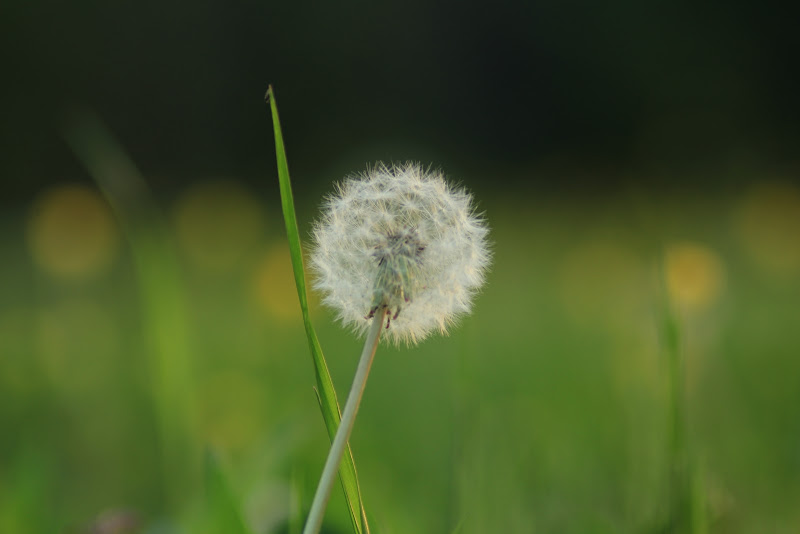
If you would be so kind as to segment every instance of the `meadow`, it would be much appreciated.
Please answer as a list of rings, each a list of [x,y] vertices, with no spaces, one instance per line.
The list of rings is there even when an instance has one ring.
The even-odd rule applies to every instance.
[[[455,177],[473,191],[491,227],[494,263],[473,311],[446,337],[434,337],[412,348],[380,345],[351,442],[372,533],[513,533],[798,532],[800,520],[800,190],[789,181],[755,175],[741,186],[716,192],[689,189],[568,194],[528,189],[493,188],[468,174]],[[297,300],[281,214],[276,176],[265,176],[257,189],[235,178],[200,177],[190,186],[159,196],[139,212],[136,196],[122,219],[92,182],[67,182],[42,190],[33,204],[2,213],[0,222],[0,533],[84,532],[299,532],[330,444],[313,389],[314,375]],[[310,311],[342,403],[362,343],[338,325],[312,294]],[[304,240],[332,178],[295,192],[301,236]],[[352,532],[340,485],[335,485],[323,532]],[[675,488],[676,457],[684,460],[681,487]]]

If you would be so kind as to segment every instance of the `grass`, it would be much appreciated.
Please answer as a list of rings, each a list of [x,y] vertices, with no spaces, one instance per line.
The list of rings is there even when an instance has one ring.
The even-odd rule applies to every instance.
[[[191,496],[192,488],[197,485],[199,470],[195,468],[200,454],[199,444],[191,438],[196,418],[194,412],[194,370],[190,355],[186,302],[176,251],[170,239],[167,224],[139,171],[99,120],[88,112],[73,117],[66,127],[66,138],[112,207],[132,253],[145,337],[153,404],[158,423],[158,436],[162,459],[163,488],[172,509],[179,510]]]
[[[704,516],[694,507],[683,525],[695,533],[795,532],[799,529],[800,469],[796,455],[800,428],[800,333],[797,328],[798,272],[769,268],[792,256],[791,241],[775,251],[772,265],[763,249],[781,228],[765,233],[756,257],[740,227],[740,213],[751,200],[747,193],[703,198],[657,196],[647,228],[636,225],[636,205],[616,196],[594,203],[501,190],[478,192],[494,232],[496,265],[472,315],[448,339],[434,338],[410,350],[382,349],[370,380],[373,384],[351,440],[373,532],[498,532],[651,533],[671,531],[671,458],[678,449],[670,423],[670,350],[681,350],[686,441],[693,463],[680,497],[702,505]],[[129,245],[117,251],[114,263],[79,280],[58,278],[31,259],[28,210],[0,215],[0,425],[0,532],[78,531],[108,510],[135,510],[147,532],[180,532],[180,525],[205,525],[222,532],[298,532],[329,445],[312,390],[305,326],[293,291],[282,301],[292,314],[267,306],[253,287],[264,276],[259,259],[286,244],[277,203],[254,193],[269,222],[248,255],[224,273],[205,272],[183,253],[165,199],[152,200],[153,209],[163,209],[157,226],[139,224],[140,217],[118,217]],[[688,242],[712,252],[724,266],[724,282],[714,294],[669,319],[655,274],[658,245]],[[348,385],[360,344],[311,301],[307,311],[326,350],[332,384]],[[353,532],[353,516],[342,492],[334,492],[325,526],[328,532]],[[295,285],[287,254],[285,270],[265,273],[272,296]],[[181,382],[175,404],[157,400],[154,375]],[[156,361],[149,339],[161,339],[169,358]],[[679,328],[676,344],[661,335],[670,320]],[[318,204],[319,198],[302,198],[298,210]],[[189,463],[183,475],[166,457]],[[190,480],[199,480],[197,491],[181,492]],[[183,456],[182,441],[198,452]],[[216,451],[202,463],[206,444]]]
[[[295,211],[287,160],[276,102],[272,87],[270,87],[265,97],[272,115],[281,199],[281,203],[288,239],[294,277],[303,318],[304,325],[312,358],[316,383],[316,395],[330,439],[333,441],[342,418],[336,394],[324,356],[315,331],[311,322],[306,289],[302,244],[300,240]],[[369,529],[366,511],[363,504],[354,461],[350,446],[346,443],[340,471],[340,479],[350,513],[354,532],[358,534],[369,534]]]

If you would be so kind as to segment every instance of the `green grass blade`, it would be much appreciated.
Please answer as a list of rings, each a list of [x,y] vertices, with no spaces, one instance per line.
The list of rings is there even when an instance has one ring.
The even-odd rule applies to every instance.
[[[306,333],[313,361],[316,378],[316,390],[317,396],[330,439],[333,440],[341,419],[341,414],[335,391],[323,353],[314,329],[310,320],[304,271],[302,249],[295,212],[287,161],[274,93],[270,85],[266,98],[270,106],[273,122],[278,173],[282,206],[291,256],[294,275]],[[366,512],[363,505],[354,462],[349,443],[339,473],[342,485],[349,508],[355,533],[369,534]]]
[[[669,488],[668,499],[668,526],[673,532],[700,533],[705,530],[705,503],[699,479],[687,434],[687,409],[685,393],[686,369],[684,342],[681,321],[667,290],[665,273],[661,272],[659,277],[661,282],[661,337],[662,351],[667,358],[669,399],[668,454],[669,469],[668,478]],[[661,266],[666,262],[662,259]]]
[[[11,462],[4,465],[2,484],[0,488],[0,532],[57,532],[61,530],[53,507],[55,490],[57,483],[53,461],[53,455],[37,449],[37,444],[20,450],[19,454],[11,458]]]
[[[129,243],[136,272],[142,317],[146,337],[149,371],[152,382],[152,393],[158,428],[161,454],[163,485],[168,506],[175,512],[186,502],[199,477],[200,452],[193,438],[194,414],[192,368],[188,342],[189,328],[180,270],[174,247],[169,238],[168,226],[144,180],[134,164],[100,119],[90,112],[75,112],[65,123],[65,138],[108,200]]]
[[[201,530],[210,534],[252,534],[245,521],[239,506],[240,499],[235,496],[230,486],[226,475],[216,455],[208,449],[205,454],[204,471],[206,494],[206,504],[204,512],[205,518]]]
[[[301,478],[298,474],[297,470],[293,468],[290,481],[290,500],[289,513],[287,521],[287,526],[288,534],[301,534],[303,526],[303,513],[302,509],[303,487]]]

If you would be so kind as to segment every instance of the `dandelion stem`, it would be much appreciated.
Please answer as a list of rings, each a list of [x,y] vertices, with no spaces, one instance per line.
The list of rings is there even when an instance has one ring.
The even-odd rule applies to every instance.
[[[375,315],[364,346],[340,423],[331,446],[312,504],[303,534],[317,534],[320,529],[333,484],[337,474],[347,442],[349,438],[365,387],[367,378],[374,358],[386,312],[385,308],[383,311]]]

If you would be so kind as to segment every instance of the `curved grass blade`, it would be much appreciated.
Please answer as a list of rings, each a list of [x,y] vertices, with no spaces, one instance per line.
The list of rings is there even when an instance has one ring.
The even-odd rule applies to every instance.
[[[316,379],[315,389],[330,439],[333,440],[341,419],[341,413],[329,371],[314,329],[310,320],[303,264],[302,250],[295,212],[287,161],[274,93],[270,85],[265,97],[271,109],[274,132],[278,173],[282,206],[291,256],[294,275],[306,333],[313,361]],[[357,534],[369,534],[367,518],[362,500],[352,453],[348,444],[339,472],[340,478],[350,512],[354,530]]]
[[[194,439],[194,386],[189,344],[189,329],[184,292],[178,260],[162,213],[157,206],[152,194],[136,166],[99,117],[88,111],[77,110],[66,119],[64,133],[67,141],[109,202],[129,243],[136,272],[149,359],[153,398],[158,426],[165,496],[170,507],[177,511],[185,503],[192,488],[196,487],[200,475],[196,462],[201,456]]]
[[[205,516],[201,531],[210,534],[253,534],[252,530],[248,527],[239,504],[242,500],[236,496],[231,488],[223,468],[218,458],[213,451],[206,449],[204,457],[204,478],[206,493]]]

